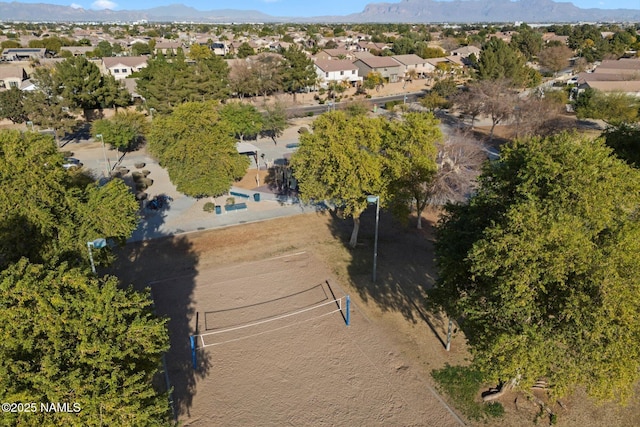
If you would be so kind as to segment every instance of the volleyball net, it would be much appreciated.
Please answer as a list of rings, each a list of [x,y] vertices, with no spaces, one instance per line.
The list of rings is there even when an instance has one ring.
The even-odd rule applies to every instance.
[[[321,303],[301,308],[293,309],[279,314],[232,326],[195,334],[190,336],[193,370],[197,368],[197,350],[231,343],[271,333],[312,321],[340,312],[346,326],[350,326],[351,303],[349,295],[343,297],[331,299]]]

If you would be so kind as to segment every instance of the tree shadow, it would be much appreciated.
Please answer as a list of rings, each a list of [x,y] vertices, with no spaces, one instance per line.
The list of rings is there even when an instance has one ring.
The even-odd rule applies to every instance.
[[[377,258],[376,263],[376,282],[373,281],[373,261],[375,237],[375,207],[371,206],[362,214],[357,246],[353,250],[348,244],[353,225],[352,219],[343,219],[333,211],[330,223],[331,233],[348,248],[352,255],[348,271],[349,277],[358,294],[365,302],[371,300],[384,311],[401,313],[405,319],[415,324],[425,323],[431,330],[444,347],[448,320],[443,317],[441,313],[431,310],[428,292],[435,285],[436,273],[433,230],[435,224],[423,219],[423,229],[419,230],[414,227],[418,217],[409,218],[409,224],[402,224],[389,213],[384,210],[380,211]]]
[[[133,242],[117,250],[117,260],[109,269],[109,273],[116,275],[123,286],[131,285],[138,290],[150,289],[156,314],[161,317],[168,318],[168,330],[170,341],[170,348],[163,358],[163,374],[154,382],[162,387],[161,391],[168,392],[174,418],[189,415],[195,393],[198,380],[208,375],[212,364],[206,352],[197,352],[197,369],[193,370],[192,357],[189,337],[195,333],[195,303],[193,296],[197,276],[198,257],[194,250],[192,242],[186,237],[169,237]]]

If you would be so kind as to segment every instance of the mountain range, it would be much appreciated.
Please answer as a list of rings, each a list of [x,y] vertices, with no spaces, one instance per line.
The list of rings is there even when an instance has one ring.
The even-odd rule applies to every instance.
[[[245,10],[223,9],[202,11],[180,4],[165,6],[142,10],[93,10],[42,3],[0,2],[0,21],[79,22],[131,22],[144,20],[152,22],[242,23],[253,22],[315,22],[338,23],[386,22],[391,23],[431,23],[512,22],[521,21],[530,23],[541,22],[640,22],[640,10],[632,9],[581,9],[570,3],[547,0],[457,0],[449,1],[427,0],[402,0],[398,3],[372,3],[367,5],[362,12],[340,16],[325,16],[298,18],[273,16],[254,10]]]

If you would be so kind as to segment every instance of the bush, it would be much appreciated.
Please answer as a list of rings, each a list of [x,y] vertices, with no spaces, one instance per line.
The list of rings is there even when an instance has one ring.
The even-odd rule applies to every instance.
[[[401,104],[401,102],[400,100],[396,100],[394,101],[389,101],[385,102],[384,107],[385,109],[389,111],[393,110],[395,106]]]
[[[326,93],[326,89],[324,88],[320,88],[318,92],[320,96],[321,95],[324,95]]]
[[[307,116],[310,117],[314,116],[314,112],[311,111],[307,113]]]
[[[146,164],[143,162],[138,162],[133,165],[138,169],[141,169],[145,167]]]
[[[148,195],[147,193],[142,191],[138,191],[135,196],[136,198],[136,200],[141,201],[147,199]]]
[[[215,210],[215,203],[211,202],[206,202],[203,207],[203,211],[210,213],[214,212]]]
[[[234,205],[235,203],[235,199],[234,197],[230,197],[226,199],[225,204],[228,205]]]
[[[135,171],[133,172],[132,173],[132,177],[135,182],[139,181],[140,179],[144,178],[144,177],[141,172]]]
[[[501,416],[504,412],[502,405],[498,403],[499,408],[490,404],[484,405],[475,401],[480,389],[484,384],[484,379],[480,371],[470,366],[452,366],[447,364],[444,368],[432,371],[432,376],[436,381],[440,389],[446,393],[455,403],[455,406],[471,419],[480,420],[488,416],[496,417]]]
[[[145,170],[142,171],[142,175],[145,177],[147,177],[150,173],[150,171],[145,169]]]
[[[152,185],[153,185],[153,180],[148,178],[141,178],[139,181],[140,184],[143,184],[149,187]]]
[[[495,418],[499,418],[503,416],[504,416],[505,411],[503,405],[499,402],[491,402],[484,405],[484,412],[489,416]]]
[[[302,127],[300,128],[299,128],[297,132],[299,133],[297,134],[305,134],[309,133],[309,131],[307,127]]]

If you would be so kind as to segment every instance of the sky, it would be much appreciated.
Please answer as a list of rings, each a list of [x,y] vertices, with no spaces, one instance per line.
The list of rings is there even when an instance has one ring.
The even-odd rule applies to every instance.
[[[173,4],[182,4],[203,11],[222,9],[257,10],[273,16],[292,16],[303,17],[333,15],[344,15],[361,12],[368,3],[381,2],[381,0],[324,0],[320,1],[298,0],[166,0],[137,0],[133,2],[122,0],[77,0],[73,1],[57,0],[17,0],[23,3],[44,3],[80,7],[87,9],[138,10]],[[640,0],[573,0],[572,2],[576,7],[584,8],[619,9],[619,8],[640,10]],[[387,0],[388,3],[399,3],[400,0]]]

